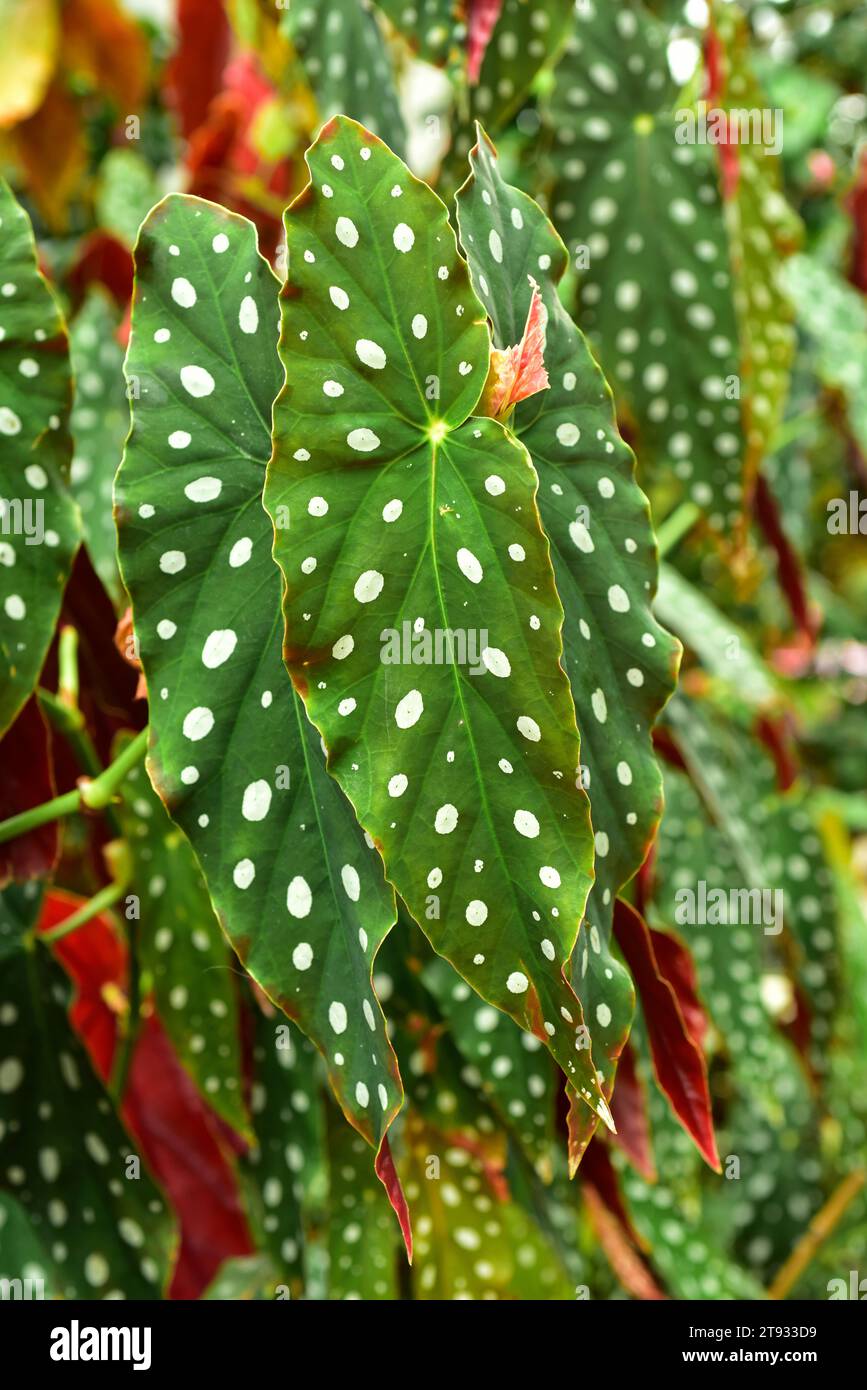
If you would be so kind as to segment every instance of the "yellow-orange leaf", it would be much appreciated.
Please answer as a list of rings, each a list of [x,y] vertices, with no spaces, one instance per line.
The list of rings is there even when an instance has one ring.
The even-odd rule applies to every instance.
[[[4,38],[0,50],[0,128],[8,128],[29,117],[41,104],[56,64],[59,32],[57,8],[53,0],[0,0],[0,32]]]

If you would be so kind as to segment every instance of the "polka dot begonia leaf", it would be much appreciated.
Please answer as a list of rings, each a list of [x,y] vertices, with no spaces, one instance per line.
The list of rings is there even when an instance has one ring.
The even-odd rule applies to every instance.
[[[673,1297],[684,1300],[731,1299],[755,1300],[765,1297],[762,1285],[742,1267],[727,1246],[731,1238],[731,1225],[712,1222],[702,1204],[694,1151],[690,1153],[690,1142],[667,1111],[660,1095],[651,1090],[649,1100],[659,1181],[651,1184],[625,1164],[621,1155],[615,1154],[615,1162],[621,1171],[621,1191],[631,1223],[653,1254],[653,1261]]]
[[[770,851],[771,797],[775,791],[776,775],[769,755],[741,732],[732,721],[724,720],[710,704],[687,699],[679,691],[667,707],[665,719],[693,782],[713,821],[723,832],[738,864],[745,888],[772,888],[767,862]]]
[[[720,925],[680,921],[676,914],[683,889],[697,895],[703,880],[708,894],[720,889],[727,893],[741,881],[741,871],[725,834],[712,825],[696,791],[681,772],[668,768],[665,775],[666,813],[660,833],[650,914],[660,926],[675,926],[695,960],[700,990],[714,1026],[710,1045],[727,1059],[732,1077],[725,1089],[730,1098],[717,1130],[726,1177],[732,1177],[730,1158],[737,1157],[740,1199],[733,1208],[725,1191],[706,1193],[703,1203],[716,1202],[719,1216],[746,1262],[766,1281],[785,1258],[822,1202],[817,1139],[820,1123],[806,1070],[777,1026],[776,1014],[791,996],[791,984],[780,957],[771,955],[781,938],[767,937],[755,922]],[[787,810],[799,834],[809,833],[809,825],[798,820],[802,807]],[[822,899],[821,888],[804,883],[805,902]],[[775,841],[779,827],[770,819],[763,836]],[[800,1155],[797,1165],[790,1162],[793,1151]]]
[[[166,1283],[176,1239],[172,1218],[161,1196],[141,1166],[132,1141],[125,1133],[80,1041],[69,1026],[66,1009],[70,996],[69,981],[45,949],[21,939],[38,915],[40,896],[33,884],[6,889],[0,897],[0,1185],[13,1194],[53,1262],[59,1286],[65,1298],[158,1298]],[[74,1209],[67,1201],[74,1193]]]
[[[555,63],[574,23],[574,0],[504,0],[491,37],[486,47],[477,83],[472,86],[470,94],[471,111],[493,129],[507,121],[527,96],[534,80],[544,65]]]
[[[125,892],[137,898],[140,967],[153,986],[154,1004],[178,1057],[204,1099],[237,1133],[249,1138],[251,1125],[242,1098],[240,1045],[237,994],[227,943],[214,914],[207,888],[189,841],[168,816],[140,763],[122,783],[120,815],[127,844],[131,847],[133,871]]]
[[[172,195],[156,207],[143,226],[136,252],[137,283],[126,371],[139,385],[132,426],[116,488],[120,556],[149,692],[151,744],[148,766],[154,786],[196,850],[218,917],[251,976],[322,1049],[340,1105],[369,1142],[378,1146],[401,1102],[401,1080],[370,979],[375,954],[394,920],[394,901],[377,856],[365,842],[347,802],[325,770],[318,740],[281,663],[280,575],[271,557],[272,532],[261,502],[272,405],[282,378],[277,352],[277,282],[258,252],[252,224],[196,198]]]
[[[757,708],[766,708],[781,703],[782,691],[773,671],[764,661],[746,632],[735,624],[700,590],[669,564],[660,565],[659,586],[654,602],[654,610],[658,618],[674,631],[699,659],[707,672],[720,680],[734,692],[741,701]]]
[[[406,40],[421,60],[440,67],[447,67],[455,78],[459,77],[463,67],[467,29],[463,0],[377,0],[377,7]]]
[[[702,920],[687,920],[690,899],[683,896],[685,889],[697,906],[702,882],[708,895],[716,889],[727,893],[741,886],[742,875],[727,836],[709,821],[708,814],[693,786],[681,772],[667,767],[665,776],[666,814],[660,834],[654,869],[655,880],[648,918],[656,926],[675,930],[688,948],[696,964],[700,993],[718,1035],[718,1045],[729,1057],[741,1089],[757,1096],[773,1116],[778,1101],[767,1084],[769,1076],[785,1070],[785,1044],[778,1032],[761,992],[765,957],[763,929],[753,923],[715,924]],[[708,915],[695,910],[694,918]]]
[[[363,1143],[340,1119],[333,1106],[328,1105],[327,1144],[329,1175],[329,1203],[328,1236],[330,1281],[329,1296],[332,1300],[393,1300],[399,1297],[397,1281],[399,1235],[386,1197],[365,1159]]]
[[[3,1281],[8,1280],[14,1292],[1,1297],[37,1298],[41,1296],[52,1300],[62,1296],[63,1281],[43,1242],[39,1239],[25,1209],[8,1191],[0,1191],[0,1288],[4,1288]],[[12,1281],[17,1280],[23,1281],[20,1294]]]
[[[407,1122],[408,1175],[407,1192],[416,1215],[416,1255],[412,1274],[414,1295],[417,1300],[514,1299],[563,1300],[574,1297],[574,1289],[555,1250],[519,1203],[510,1200],[502,1175],[492,1164],[482,1162],[475,1148],[428,1126],[412,1113]]]
[[[213,1279],[201,1296],[204,1300],[225,1302],[248,1301],[274,1301],[275,1290],[281,1282],[272,1260],[266,1253],[247,1256],[230,1257],[223,1261]]]
[[[112,514],[113,480],[121,459],[129,421],[129,411],[123,374],[123,350],[115,337],[121,318],[104,293],[98,288],[91,290],[70,328],[70,344],[75,390],[71,420],[74,448],[70,474],[70,489],[81,510],[85,544],[100,579],[115,603],[120,606],[123,593],[117,561],[117,535]]]
[[[0,178],[0,676],[0,733],[9,727],[36,684],[55,627],[64,588],[79,537],[79,516],[67,490],[71,391],[67,335],[61,314],[38,266],[29,218]]]
[[[316,1054],[311,1042],[278,1015],[267,1017],[258,1006],[253,1027],[253,1059],[256,1070],[250,1100],[256,1144],[239,1159],[239,1173],[252,1228],[256,1232],[257,1248],[267,1248],[283,1282],[288,1281],[295,1297],[303,1280],[304,1212],[310,1186],[321,1180],[325,1142]],[[363,1140],[343,1125],[365,1154],[365,1168],[378,1188]],[[392,1229],[395,1222],[383,1197]]]
[[[442,203],[376,137],[343,117],[326,124],[307,157],[312,180],[285,216],[290,270],[283,290],[281,352],[288,380],[274,408],[274,445],[264,498],[276,528],[275,554],[284,573],[285,661],[328,750],[328,765],[385,860],[386,873],[431,941],[481,996],[542,1038],[589,1105],[608,1115],[581,1028],[580,1004],[564,977],[591,881],[592,845],[586,799],[576,781],[579,745],[571,694],[560,663],[563,613],[535,503],[537,480],[525,450],[501,424],[471,415],[484,387],[490,357],[490,336]]]
[[[423,977],[449,1024],[456,1046],[471,1069],[469,1073],[501,1120],[515,1135],[543,1178],[550,1177],[552,1147],[555,1143],[555,1073],[549,1057],[533,1034],[519,1029],[500,1011],[482,1003],[463,979],[458,976],[445,960],[438,959],[425,966]]]
[[[787,259],[797,249],[803,233],[799,219],[782,194],[781,159],[765,143],[748,140],[726,146],[723,174],[724,214],[735,281],[735,302],[740,334],[742,391],[742,424],[747,448],[745,470],[747,486],[751,486],[765,456],[771,451],[786,402],[796,337],[783,281]],[[735,119],[734,113],[768,111],[768,101],[748,64],[749,22],[736,5],[718,5],[714,7],[712,40],[721,90],[709,93],[709,102]]]
[[[798,254],[784,266],[784,285],[795,306],[798,321],[814,348],[817,373],[825,385],[841,393],[845,401],[851,428],[862,450],[867,450],[867,305],[862,294],[817,258]]]
[[[539,477],[538,503],[564,608],[564,664],[574,696],[581,739],[582,779],[589,792],[596,851],[596,879],[588,905],[586,927],[579,938],[574,976],[594,1042],[594,1058],[609,1083],[632,1018],[632,990],[627,973],[609,949],[613,900],[621,887],[641,867],[661,810],[661,778],[650,740],[650,728],[675,685],[680,645],[655,620],[651,611],[657,576],[656,546],[647,500],[635,481],[633,455],[618,434],[610,389],[581,335],[559,300],[557,287],[567,265],[567,251],[547,217],[532,199],[503,181],[493,146],[482,131],[470,158],[472,174],[457,196],[460,230],[475,287],[490,316],[497,348],[519,340],[535,282],[539,284],[547,315],[545,360],[550,387],[519,403],[509,424],[529,453]]]
[[[393,59],[374,8],[367,0],[296,0],[281,14],[281,27],[295,47],[314,92],[323,120],[341,111],[361,121],[401,153],[405,144],[404,122],[399,103]]]
[[[795,787],[791,792],[772,801],[769,821],[770,851],[767,862],[768,875],[783,895],[786,928],[790,932],[794,947],[796,976],[807,1001],[810,1017],[810,1062],[817,1075],[827,1072],[833,1027],[841,995],[841,949],[837,895],[821,834],[807,794]]]
[[[622,407],[635,420],[641,464],[681,480],[685,493],[705,510],[716,529],[734,528],[742,519],[744,451],[740,404],[738,326],[714,145],[679,141],[680,130],[690,133],[666,59],[667,30],[644,9],[593,2],[577,10],[576,31],[558,68],[549,113],[554,135],[557,178],[551,200],[553,218],[575,260],[580,282],[580,324],[589,334]]]

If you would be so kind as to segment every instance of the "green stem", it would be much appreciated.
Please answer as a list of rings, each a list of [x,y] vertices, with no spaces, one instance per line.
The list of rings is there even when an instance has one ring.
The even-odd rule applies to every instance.
[[[123,780],[144,755],[147,749],[149,731],[148,726],[136,735],[115,760],[97,777],[90,782],[86,782],[81,790],[82,801],[89,809],[101,809],[109,804]]]
[[[96,777],[102,772],[103,768],[89,734],[86,729],[83,717],[79,709],[72,709],[57,696],[46,690],[39,688],[36,693],[40,704],[52,725],[63,735],[70,744],[83,771],[90,777]]]
[[[75,790],[57,797],[46,803],[23,812],[0,823],[0,843],[4,843],[44,824],[64,817],[78,810],[81,803],[80,793]]]
[[[125,892],[125,884],[118,882],[107,884],[101,889],[77,911],[51,930],[38,935],[38,940],[45,944],[50,944],[61,939],[85,924],[115,903]]]
[[[657,532],[657,540],[659,557],[663,558],[690,531],[701,515],[699,507],[694,502],[684,501],[661,524]]]
[[[0,843],[4,843],[46,823],[65,817],[85,807],[92,810],[106,810],[119,785],[130,770],[146,752],[149,730],[145,728],[127,746],[114,762],[92,780],[83,780],[78,788],[19,814],[0,823]]]
[[[125,1028],[119,1042],[109,1083],[109,1092],[117,1107],[121,1106],[140,1024],[140,984],[138,922],[133,920],[128,923],[127,932],[129,972],[128,1005]]]
[[[40,688],[37,692],[38,701],[52,724],[67,741],[80,768],[89,778],[98,778],[104,769],[79,708],[72,708],[56,695]],[[112,806],[106,806],[105,817],[115,838],[122,837],[122,826]]]

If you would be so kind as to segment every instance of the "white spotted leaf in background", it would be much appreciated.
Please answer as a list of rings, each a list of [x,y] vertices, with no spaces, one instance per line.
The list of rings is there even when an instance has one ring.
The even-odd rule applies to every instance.
[[[406,138],[404,121],[399,102],[393,49],[386,41],[381,18],[372,5],[353,0],[293,0],[292,4],[281,7],[280,26],[295,48],[316,99],[322,121],[341,111],[360,121],[384,139],[399,153],[403,153]],[[445,7],[449,0],[436,0]],[[425,29],[433,27],[426,21]]]
[[[131,849],[132,869],[127,891],[138,896],[140,908],[139,943],[141,968],[152,978],[156,1011],[182,1064],[204,1099],[237,1134],[250,1137],[250,1123],[242,1093],[238,996],[228,948],[190,842],[169,818],[142,765],[138,764],[122,783],[119,813],[126,840]]]
[[[174,1222],[162,1197],[146,1172],[131,1180],[127,1159],[136,1152],[66,1015],[73,996],[69,980],[46,947],[21,940],[38,918],[42,898],[35,881],[22,887],[10,886],[0,894],[0,1134],[2,1138],[1,1187],[11,1192],[33,1222],[52,1259],[56,1279],[65,1299],[159,1298],[166,1284],[177,1238]],[[0,1266],[5,1249],[5,1232],[0,1235]],[[20,1269],[0,1269],[0,1274],[20,1275]]]
[[[580,326],[589,336],[618,398],[634,417],[642,466],[679,479],[683,494],[698,504],[718,530],[735,528],[743,519],[745,448],[739,397],[740,347],[729,246],[718,183],[717,152],[713,144],[677,143],[676,114],[682,104],[678,87],[669,72],[666,54],[667,29],[642,6],[634,10],[618,5],[597,4],[577,11],[575,29],[556,74],[548,112],[555,134],[556,183],[551,196],[552,217],[578,267]]]

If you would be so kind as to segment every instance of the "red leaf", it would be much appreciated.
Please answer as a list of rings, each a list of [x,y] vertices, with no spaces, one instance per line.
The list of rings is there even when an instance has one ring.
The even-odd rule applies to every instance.
[[[614,923],[615,936],[635,981],[641,1000],[647,1026],[655,1075],[675,1114],[694,1141],[705,1160],[717,1171],[721,1171],[713,1125],[707,1075],[703,1054],[688,1028],[674,988],[662,973],[654,949],[654,943],[647,925],[631,906],[619,900],[615,904]]]
[[[846,205],[851,216],[853,224],[850,279],[855,286],[863,292],[867,294],[867,148],[863,148],[854,185],[846,200]]]
[[[711,19],[706,34],[704,54],[707,78],[705,98],[709,107],[724,106],[726,83],[724,73],[724,48]],[[719,140],[718,146],[723,196],[726,201],[732,200],[737,194],[740,172],[739,150],[736,142],[729,142],[726,122],[726,136]]]
[[[703,1049],[708,1027],[708,1020],[698,994],[698,983],[693,959],[686,945],[673,933],[650,929],[652,946],[660,972],[672,988],[690,1035],[698,1048]]]
[[[503,0],[468,0],[468,80],[472,85],[478,82],[484,57],[492,34],[502,9]]]
[[[403,1237],[409,1263],[413,1261],[413,1243],[410,1214],[407,1203],[394,1162],[387,1136],[384,1136],[374,1164],[376,1175],[384,1186],[390,1203],[397,1217]]]
[[[262,74],[253,54],[243,54],[231,62],[225,71],[223,89],[211,103],[207,116],[190,140],[186,161],[190,177],[188,192],[220,203],[250,218],[257,225],[262,253],[272,257],[283,233],[279,212],[293,196],[296,170],[287,158],[266,164],[254,147],[251,136],[257,115],[264,104],[274,100],[276,91]],[[299,163],[296,174],[301,181],[307,181]],[[255,190],[255,202],[244,196],[247,190]]]
[[[544,362],[546,339],[547,313],[538,286],[532,277],[528,277],[533,290],[522,339],[517,345],[504,349],[492,349],[488,376],[478,412],[502,420],[517,402],[548,388],[549,382]]]
[[[620,1055],[611,1106],[617,1132],[613,1142],[617,1142],[637,1171],[648,1181],[655,1181],[655,1170],[644,1088],[637,1072],[634,1051],[627,1041]]]
[[[133,284],[133,263],[131,251],[109,232],[102,230],[95,230],[87,235],[80,243],[76,258],[67,276],[67,284],[74,305],[78,307],[83,300],[90,285],[97,283],[105,287],[121,308],[130,304]]]
[[[50,800],[56,794],[48,728],[34,695],[25,704],[0,742],[0,763],[3,773],[0,783],[0,821]],[[0,846],[0,886],[11,878],[26,879],[48,874],[54,868],[59,848],[58,822],[54,822],[36,828]]]
[[[87,1047],[96,1070],[105,1079],[110,1073],[116,1044],[117,1026],[117,1006],[126,1002],[126,948],[109,917],[101,914],[55,943],[52,950],[75,985],[75,998],[69,1015],[72,1025]],[[85,900],[73,894],[54,888],[44,899],[38,930],[43,933],[59,925],[81,907]]]
[[[759,739],[768,749],[773,759],[777,775],[778,790],[784,791],[789,790],[794,784],[799,774],[800,768],[793,718],[789,711],[778,714],[763,714],[756,720],[755,731]]]
[[[810,650],[813,646],[818,628],[817,613],[810,609],[802,563],[784,531],[777,502],[764,477],[760,473],[756,479],[754,495],[754,507],[756,519],[768,542],[776,553],[778,581],[797,627],[799,642]]]
[[[169,1293],[172,1299],[198,1299],[225,1259],[255,1252],[238,1193],[235,1174],[225,1150],[225,1131],[200,1097],[180,1064],[157,1017],[144,1020],[133,1059],[123,1112],[126,1123],[140,1143],[149,1168],[165,1190],[180,1220],[181,1246]]]
[[[607,1208],[622,1226],[633,1244],[639,1246],[644,1243],[632,1224],[629,1214],[623,1202],[617,1177],[611,1159],[607,1138],[600,1135],[589,1145],[581,1171],[579,1185],[583,1188],[589,1185],[595,1188]]]
[[[222,0],[177,0],[177,46],[165,69],[165,82],[169,105],[176,111],[182,135],[187,139],[205,121],[211,101],[222,90],[222,77],[231,52],[231,30]]]

